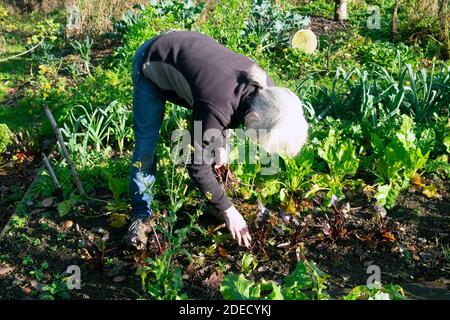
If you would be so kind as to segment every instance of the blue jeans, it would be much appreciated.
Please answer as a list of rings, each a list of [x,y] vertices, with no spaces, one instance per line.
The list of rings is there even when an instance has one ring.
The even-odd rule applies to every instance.
[[[144,218],[149,217],[152,213],[150,206],[150,200],[141,194],[136,180],[142,176],[139,172],[148,177],[155,176],[156,170],[156,152],[157,146],[160,136],[160,130],[164,116],[165,106],[165,99],[161,97],[160,89],[143,74],[142,69],[147,50],[156,38],[152,38],[139,47],[134,57],[133,62],[132,81],[133,79],[133,107],[134,125],[135,147],[132,159],[130,191],[131,199],[132,213],[134,218]]]

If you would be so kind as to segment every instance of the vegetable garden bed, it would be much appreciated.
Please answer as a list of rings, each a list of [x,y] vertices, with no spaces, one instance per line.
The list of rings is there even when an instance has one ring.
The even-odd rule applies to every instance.
[[[192,254],[192,261],[179,257],[175,264],[182,266],[184,287],[183,291],[192,299],[221,299],[220,285],[223,277],[232,272],[241,273],[244,269],[250,281],[258,281],[262,279],[280,281],[294,269],[298,259],[315,261],[320,269],[331,276],[327,281],[328,291],[338,299],[352,287],[366,283],[368,265],[377,265],[381,267],[383,283],[405,284],[448,278],[450,267],[448,247],[445,256],[442,252],[449,240],[450,214],[450,191],[448,182],[434,181],[441,184],[441,200],[429,200],[413,188],[402,194],[396,206],[389,212],[382,228],[376,218],[378,214],[363,191],[347,194],[350,206],[341,208],[345,213],[342,238],[333,241],[328,234],[324,225],[333,221],[333,213],[317,205],[320,197],[310,202],[303,201],[304,211],[292,221],[292,217],[271,209],[264,218],[256,205],[242,202],[237,206],[248,220],[253,239],[252,248],[248,251],[239,249],[219,222],[207,216],[200,216],[198,223],[207,235],[191,232],[184,241],[184,248]],[[141,280],[135,273],[146,263],[145,258],[159,256],[159,251],[154,241],[149,246],[148,251],[130,252],[121,247],[121,238],[126,226],[118,227],[111,219],[111,215],[103,215],[110,210],[97,202],[77,205],[77,215],[59,217],[56,198],[43,198],[36,194],[29,193],[23,200],[30,215],[26,217],[14,216],[6,237],[1,244],[2,268],[10,267],[10,272],[0,276],[1,298],[26,299],[34,297],[46,297],[61,298],[67,295],[75,299],[132,299],[149,297],[141,288]],[[82,289],[69,291],[64,287],[63,274],[69,265],[79,265],[82,271]],[[195,213],[195,206],[181,208],[178,214],[177,228],[185,226],[188,220],[186,212]],[[111,197],[106,190],[96,190],[95,194],[102,199],[112,201]],[[253,258],[244,268],[242,261],[244,256]],[[55,291],[50,292],[48,286],[55,286]]]

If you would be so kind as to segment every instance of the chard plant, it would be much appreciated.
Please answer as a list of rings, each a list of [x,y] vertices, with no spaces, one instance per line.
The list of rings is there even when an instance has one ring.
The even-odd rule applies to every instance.
[[[404,291],[400,286],[396,285],[387,285],[383,286],[379,283],[375,283],[372,288],[364,285],[353,288],[350,293],[345,296],[342,300],[406,300],[406,297]]]
[[[107,168],[101,168],[102,175],[105,177],[109,189],[113,195],[113,202],[107,204],[108,209],[112,211],[124,211],[127,207],[126,202],[122,200],[121,196],[125,194],[128,195],[129,191],[130,182],[129,175],[125,176],[118,176],[117,174],[111,173]]]
[[[244,275],[248,276],[249,275],[257,268],[258,264],[258,262],[254,256],[248,253],[244,253],[240,262],[241,271]]]
[[[314,151],[311,147],[305,146],[298,156],[294,158],[283,157],[283,168],[275,179],[266,180],[262,184],[260,194],[266,200],[271,197],[287,207],[286,212],[291,213],[296,213],[295,200],[295,196],[300,194],[300,192],[305,191],[309,188],[311,175],[313,174]]]
[[[280,287],[275,283],[271,281],[267,281],[263,280],[259,283],[256,283],[247,279],[241,274],[228,274],[223,278],[222,283],[220,289],[222,295],[225,300],[258,300],[264,297],[268,300],[283,300]],[[262,297],[261,294],[262,290],[264,292],[269,292],[268,294]]]
[[[310,191],[306,195],[306,197],[310,197],[320,190],[327,190],[326,201],[327,206],[331,205],[332,196],[335,195],[338,201],[344,199],[343,187],[349,184],[344,179],[348,176],[355,175],[359,167],[359,160],[356,154],[356,147],[353,140],[349,139],[341,139],[342,135],[342,131],[331,128],[329,131],[328,135],[318,148],[318,155],[324,160],[328,168],[328,173],[314,174],[311,179],[312,187]],[[319,143],[316,138],[315,144]]]
[[[285,277],[283,283],[279,285],[273,281],[267,281],[263,279],[257,283],[247,279],[243,274],[229,274],[224,277],[222,283],[220,290],[225,300],[230,300],[315,300],[328,299],[329,295],[325,292],[326,286],[326,279],[328,276],[317,267],[315,263],[306,261],[302,262],[298,261],[295,270],[289,275]]]
[[[281,284],[263,279],[259,282],[255,282],[248,279],[242,274],[237,274],[231,273],[224,276],[220,289],[222,295],[225,300],[328,300],[333,298],[326,292],[329,275],[320,270],[314,262],[306,261],[298,261],[296,267],[293,272],[284,278]],[[362,285],[354,288],[345,296],[341,298],[344,300],[407,300],[403,290],[400,286],[388,284],[383,286],[381,283],[376,283],[372,286]]]
[[[329,238],[334,241],[345,238],[348,232],[345,228],[345,223],[346,213],[349,209],[349,205],[347,202],[347,206],[342,208],[338,208],[338,202],[337,198],[334,194],[331,200],[331,204],[333,213],[333,217],[329,218],[327,214],[325,214],[326,218],[322,225],[322,230],[325,236]]]
[[[417,138],[413,130],[414,124],[412,118],[403,114],[401,127],[392,135],[388,134],[384,136],[373,133],[371,141],[377,159],[376,160],[375,174],[378,176],[379,180],[375,197],[379,205],[389,208],[393,207],[395,203],[400,191],[406,189],[415,175],[424,167],[428,159],[430,151],[423,151],[426,149],[430,149],[428,145],[432,142],[426,137],[430,134],[430,129],[425,130],[422,134],[420,139]]]
[[[247,161],[247,159],[250,160],[247,153],[245,157],[245,161],[238,161],[239,151],[239,146],[244,144],[246,152],[252,148],[252,142],[248,138],[242,139],[237,139],[233,149],[231,151],[229,156],[233,172],[238,179],[237,194],[245,200],[248,200],[256,196],[256,191],[255,186],[260,177],[259,176],[261,169],[261,164],[259,159],[250,159],[254,162]]]

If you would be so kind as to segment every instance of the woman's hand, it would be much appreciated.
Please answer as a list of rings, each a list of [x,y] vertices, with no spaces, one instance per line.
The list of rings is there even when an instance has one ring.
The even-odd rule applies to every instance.
[[[226,210],[225,209],[224,215],[226,222],[231,234],[233,239],[237,240],[239,245],[244,245],[248,248],[250,245],[251,237],[245,221],[241,214],[237,210],[234,206],[233,206]]]

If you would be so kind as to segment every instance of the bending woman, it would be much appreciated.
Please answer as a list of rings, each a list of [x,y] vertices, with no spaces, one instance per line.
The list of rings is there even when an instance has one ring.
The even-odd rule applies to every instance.
[[[139,47],[134,57],[132,78],[134,87],[133,98],[134,132],[136,142],[133,157],[133,163],[140,162],[140,168],[132,167],[130,192],[131,190],[133,220],[125,239],[129,245],[139,248],[146,245],[149,228],[147,220],[152,214],[151,205],[152,195],[142,187],[151,184],[154,180],[156,169],[156,150],[164,115],[166,100],[193,110],[193,121],[200,125],[192,126],[201,132],[192,132],[192,144],[195,150],[193,160],[188,168],[191,177],[196,185],[223,217],[232,236],[241,245],[249,246],[251,239],[245,220],[224,192],[211,167],[218,164],[211,147],[220,145],[224,137],[208,134],[208,132],[223,132],[227,129],[235,128],[242,124],[248,129],[255,129],[258,134],[258,142],[267,152],[284,154],[295,157],[307,139],[308,125],[304,118],[301,102],[295,94],[286,88],[276,87],[268,75],[250,58],[233,52],[211,38],[200,33],[188,31],[169,31],[149,40]]]

